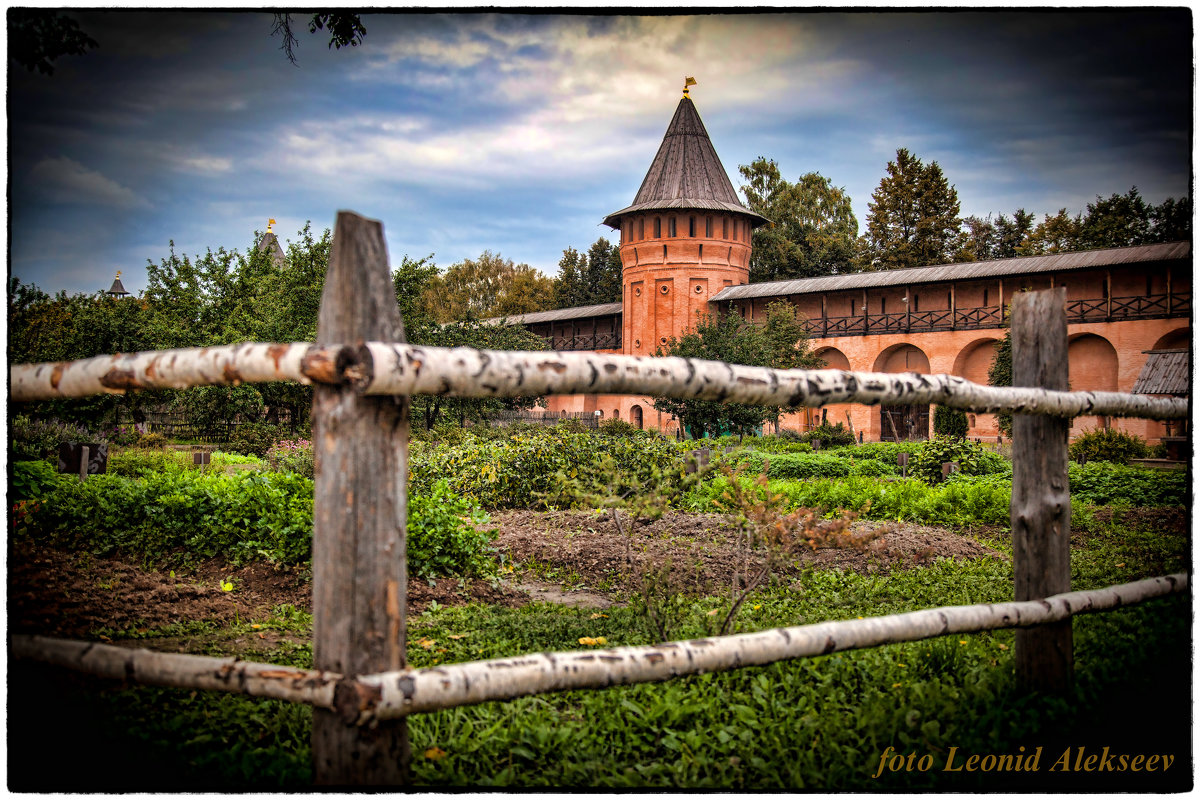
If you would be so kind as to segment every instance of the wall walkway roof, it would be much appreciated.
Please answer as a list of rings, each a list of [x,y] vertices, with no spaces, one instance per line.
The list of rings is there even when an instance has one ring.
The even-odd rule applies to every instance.
[[[747,284],[725,288],[710,300],[714,302],[849,290],[973,280],[1042,273],[1054,273],[1118,265],[1188,259],[1190,255],[1190,242],[1166,243],[1015,258],[859,273],[784,281]]]
[[[611,303],[513,315],[506,317],[499,317],[483,320],[483,324],[499,324],[503,322],[510,324],[531,324],[621,314],[623,306],[621,302]]]

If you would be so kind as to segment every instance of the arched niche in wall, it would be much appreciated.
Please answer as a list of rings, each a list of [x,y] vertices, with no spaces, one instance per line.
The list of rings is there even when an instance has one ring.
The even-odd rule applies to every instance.
[[[1157,350],[1178,349],[1190,349],[1191,345],[1191,330],[1187,326],[1170,332],[1159,338],[1151,349]]]
[[[824,360],[825,364],[824,368],[831,369],[852,370],[847,356],[843,352],[834,347],[826,347],[819,350],[815,351],[815,355]]]
[[[630,411],[631,419],[631,423],[639,429],[643,429],[643,411],[640,405],[633,405]]]
[[[919,348],[914,345],[906,343],[901,343],[884,349],[876,359],[872,371],[897,373],[908,372],[915,372],[921,374],[930,374],[930,363],[926,354]]]
[[[878,406],[881,441],[918,441],[929,439],[929,428],[930,408],[928,404],[901,406]],[[930,365],[927,355],[919,348],[907,342],[885,348],[876,359],[872,371],[895,373],[913,372],[923,374],[930,374]]]
[[[1119,359],[1116,349],[1108,340],[1096,334],[1084,333],[1071,337],[1068,342],[1068,354],[1069,390],[1074,391],[1118,391],[1118,375]],[[1107,417],[1096,416],[1092,417],[1078,417],[1073,421],[1070,435],[1074,437],[1089,429],[1108,428],[1110,421]]]
[[[973,341],[964,346],[956,357],[952,370],[952,374],[965,378],[970,381],[981,384],[988,384],[988,374],[995,352],[995,346],[999,339],[985,337]]]

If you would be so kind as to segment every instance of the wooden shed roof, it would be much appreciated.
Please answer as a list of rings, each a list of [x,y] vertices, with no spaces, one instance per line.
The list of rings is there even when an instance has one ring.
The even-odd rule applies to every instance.
[[[1147,394],[1185,396],[1190,394],[1191,381],[1190,372],[1190,352],[1186,349],[1175,349],[1171,350],[1156,350],[1146,351],[1148,358],[1139,375],[1132,390],[1133,394]]]
[[[1190,243],[1186,241],[985,261],[870,272],[782,281],[747,284],[725,288],[712,298],[713,302],[849,290],[993,278],[1041,273],[1053,273],[1116,265],[1190,259]]]
[[[619,228],[621,217],[634,212],[658,209],[696,209],[734,212],[750,217],[754,228],[766,223],[767,219],[745,207],[741,202],[723,167],[692,101],[686,95],[681,100],[655,157],[632,204],[607,216],[602,222],[613,228]]]

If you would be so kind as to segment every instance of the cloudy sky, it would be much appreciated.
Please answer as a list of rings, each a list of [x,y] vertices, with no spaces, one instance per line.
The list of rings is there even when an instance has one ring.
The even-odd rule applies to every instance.
[[[735,187],[738,167],[761,155],[775,159],[787,179],[815,170],[849,192],[862,231],[872,194],[899,146],[941,165],[967,214],[1078,212],[1097,196],[1137,189],[1151,202],[1189,194],[1193,100],[1190,10],[864,12],[671,16],[368,14],[363,45],[335,52],[300,22],[299,66],[290,65],[271,36],[272,16],[264,13],[89,11],[73,15],[101,47],[84,56],[60,58],[50,78],[10,65],[8,86],[10,273],[48,291],[106,289],[117,269],[134,293],[146,287],[145,262],[167,256],[169,242],[188,255],[220,247],[245,250],[273,216],[285,241],[310,220],[316,230],[330,227],[339,208],[382,219],[392,261],[431,254],[442,268],[488,249],[553,275],[564,247],[583,249],[610,232],[599,220],[632,201],[678,102],[684,75],[697,77],[692,96]]]

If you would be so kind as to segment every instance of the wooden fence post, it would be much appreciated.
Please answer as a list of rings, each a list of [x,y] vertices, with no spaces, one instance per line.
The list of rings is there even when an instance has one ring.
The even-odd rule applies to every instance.
[[[1013,421],[1013,475],[1010,517],[1013,541],[1015,597],[1017,601],[1040,599],[1070,590],[1070,500],[1068,480],[1068,441],[1071,419],[1015,413]],[[1067,330],[1064,287],[1049,290],[1015,294],[1012,303],[1012,386],[1068,390]],[[1015,648],[1017,682],[1026,689],[1048,692],[1063,692],[1071,686],[1073,665],[1072,625],[1070,620],[1016,631]]]
[[[313,412],[315,483],[313,554],[314,667],[349,677],[404,668],[405,654],[407,464],[410,404],[407,397],[364,397],[348,386],[315,386]],[[317,343],[355,346],[370,340],[405,342],[404,328],[395,297],[381,223],[341,210],[337,218],[318,320]],[[407,730],[404,720],[386,721],[374,727],[360,726],[333,711],[314,709],[312,741],[315,783],[322,785],[398,785],[406,782],[409,757]],[[349,682],[338,687],[338,706],[346,710],[358,706]]]

